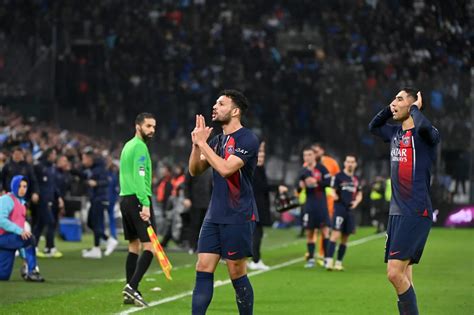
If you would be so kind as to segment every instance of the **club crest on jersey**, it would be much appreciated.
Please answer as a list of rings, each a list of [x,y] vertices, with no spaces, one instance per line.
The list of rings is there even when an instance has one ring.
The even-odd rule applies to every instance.
[[[227,147],[227,153],[232,154],[234,154],[235,151],[234,146],[230,145]]]
[[[410,145],[411,143],[411,137],[407,136],[409,137],[404,136],[403,138],[402,136],[402,143],[406,146]]]

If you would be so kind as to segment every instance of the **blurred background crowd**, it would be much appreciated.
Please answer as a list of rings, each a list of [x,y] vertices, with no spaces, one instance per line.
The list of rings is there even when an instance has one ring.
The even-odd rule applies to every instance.
[[[433,180],[433,203],[441,212],[450,210],[454,204],[472,203],[473,94],[472,46],[474,3],[470,1],[386,0],[282,1],[148,0],[138,1],[86,0],[80,1],[0,0],[0,162],[2,190],[8,191],[9,179],[19,170],[26,172],[31,180],[31,193],[37,193],[41,201],[43,164],[62,176],[58,180],[58,192],[66,201],[66,209],[84,209],[91,189],[87,172],[100,164],[109,175],[108,197],[112,204],[117,200],[116,176],[118,155],[122,145],[134,133],[133,120],[138,112],[153,112],[157,118],[157,134],[150,146],[156,170],[154,183],[155,201],[170,224],[160,228],[166,237],[187,242],[186,247],[193,248],[193,228],[179,235],[167,226],[192,226],[193,218],[184,210],[165,212],[176,207],[193,208],[191,184],[185,167],[190,149],[190,135],[196,113],[203,113],[208,119],[218,91],[228,87],[242,90],[252,103],[244,124],[253,129],[266,143],[266,173],[273,192],[279,184],[294,185],[301,162],[301,148],[316,141],[324,144],[327,153],[341,163],[345,153],[353,152],[360,158],[358,174],[362,179],[366,198],[360,207],[360,224],[377,223],[377,213],[387,208],[371,198],[373,190],[384,196],[389,167],[388,148],[368,134],[367,125],[374,114],[389,103],[401,86],[410,85],[422,90],[426,114],[440,131],[443,140],[439,149]],[[84,152],[93,157],[94,163],[84,162]],[[281,221],[280,215],[274,212],[274,218]],[[206,208],[203,201],[197,208]]]

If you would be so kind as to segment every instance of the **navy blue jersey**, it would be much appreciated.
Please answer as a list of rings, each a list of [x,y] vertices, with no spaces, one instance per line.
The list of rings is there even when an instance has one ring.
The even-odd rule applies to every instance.
[[[336,176],[332,178],[331,186],[334,188],[339,198],[335,202],[339,203],[343,205],[349,209],[353,200],[354,201],[358,192],[361,191],[361,188],[359,180],[356,176],[350,176],[343,172],[339,172]]]
[[[436,156],[436,146],[440,141],[440,137],[438,131],[424,115],[420,111],[416,105],[412,105],[410,109],[410,114],[414,121],[414,128],[407,130],[403,130],[401,125],[395,125],[387,124],[387,120],[391,118],[392,114],[389,107],[387,107],[378,113],[369,124],[369,128],[372,133],[380,137],[386,142],[391,142],[391,175],[392,197],[390,205],[390,215],[416,216],[420,216],[432,217],[432,206],[429,194],[430,190],[431,168]]]
[[[206,220],[213,223],[224,224],[241,224],[251,220],[255,221],[258,220],[258,215],[252,187],[253,174],[256,166],[259,143],[257,136],[247,128],[240,128],[239,130],[227,135],[221,134],[214,137],[209,143],[210,147],[222,158],[227,160],[232,154],[243,160],[244,166],[227,178],[222,177],[216,170],[213,170],[213,189],[210,204],[206,216]]]
[[[327,210],[327,202],[326,198],[325,187],[330,186],[331,177],[327,169],[321,163],[317,163],[315,167],[311,168],[305,167],[301,170],[300,174],[299,179],[304,182],[306,178],[312,177],[316,180],[316,184],[312,185],[305,184],[306,196],[305,211],[323,210]]]

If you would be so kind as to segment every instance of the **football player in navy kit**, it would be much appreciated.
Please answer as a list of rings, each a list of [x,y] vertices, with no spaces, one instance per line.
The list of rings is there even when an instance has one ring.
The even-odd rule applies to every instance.
[[[413,287],[412,264],[417,264],[421,257],[432,223],[433,209],[429,193],[430,189],[431,168],[436,156],[436,148],[440,140],[439,132],[422,113],[422,100],[421,93],[411,88],[403,88],[398,93],[393,101],[373,118],[369,125],[369,130],[374,134],[391,143],[391,175],[392,197],[390,204],[389,218],[385,256],[387,264],[387,275],[398,295],[398,306],[400,314],[418,314],[418,310],[415,292]],[[386,123],[391,117],[402,125],[394,125]]]
[[[326,251],[329,234],[330,221],[328,212],[325,188],[330,185],[331,177],[327,169],[321,163],[316,161],[316,156],[314,150],[310,147],[303,149],[304,168],[300,171],[299,182],[299,186],[306,189],[306,201],[303,208],[303,226],[306,230],[307,242],[307,261],[304,268],[314,268],[315,262],[314,258],[316,238],[320,229],[325,240],[323,243],[324,251]]]
[[[256,166],[259,141],[255,134],[241,125],[241,117],[248,107],[248,102],[243,94],[235,90],[223,90],[213,107],[212,120],[222,125],[223,132],[206,143],[213,129],[207,126],[203,115],[196,115],[196,125],[191,134],[193,145],[189,160],[189,171],[192,176],[197,176],[210,166],[213,170],[213,190],[210,203],[201,230],[198,242],[198,260],[196,266],[196,280],[192,300],[192,314],[205,314],[213,296],[213,277],[216,266],[221,258],[225,259],[230,278],[235,289],[237,305],[240,314],[252,314],[254,297],[253,289],[247,276],[246,263],[247,257],[252,257],[252,236],[258,214],[251,184],[254,171]]]
[[[351,153],[345,156],[344,169],[331,179],[331,186],[335,191],[335,197],[334,212],[332,226],[332,230],[327,252],[325,265],[328,271],[333,269],[333,256],[335,251],[336,242],[341,239],[338,250],[337,258],[334,269],[340,271],[344,270],[342,263],[346,250],[349,236],[355,232],[355,220],[353,210],[359,205],[362,200],[362,193],[359,180],[354,174],[357,164],[357,157]]]

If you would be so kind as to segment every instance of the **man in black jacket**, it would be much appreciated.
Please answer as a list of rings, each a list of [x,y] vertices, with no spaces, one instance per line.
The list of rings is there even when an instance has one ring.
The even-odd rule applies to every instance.
[[[185,208],[190,208],[190,231],[189,236],[190,252],[196,252],[197,248],[197,243],[200,231],[207,209],[209,205],[212,192],[212,172],[209,168],[205,172],[198,176],[191,176],[188,171],[186,175],[185,184],[185,197],[184,204]]]
[[[90,206],[87,223],[89,228],[93,230],[94,234],[94,245],[91,249],[82,251],[82,257],[87,258],[98,259],[102,258],[102,253],[100,247],[100,239],[107,241],[107,247],[104,254],[107,256],[111,254],[118,244],[118,241],[112,237],[110,237],[105,234],[103,222],[104,218],[104,214],[107,210],[109,205],[108,196],[108,174],[104,160],[100,157],[96,157],[92,151],[88,151],[82,154],[82,163],[85,169],[83,175],[89,188]]]
[[[55,236],[55,231],[58,218],[52,206],[57,202],[59,208],[64,208],[64,202],[59,193],[59,189],[57,183],[57,169],[55,164],[57,156],[56,150],[53,148],[49,148],[43,153],[39,163],[35,167],[35,172],[36,176],[39,180],[39,191],[40,195],[38,207],[36,209],[36,219],[33,228],[33,233],[37,242],[36,246],[37,246],[44,227],[47,227],[46,238],[46,245],[43,251],[37,253],[37,257],[47,257],[60,258],[64,255],[56,249],[54,240]]]
[[[270,191],[264,166],[265,158],[265,142],[261,142],[259,149],[257,162],[257,166],[254,173],[253,188],[254,194],[259,216],[259,222],[257,222],[253,237],[253,254],[252,261],[248,264],[248,268],[252,270],[267,270],[270,268],[261,261],[261,246],[263,235],[263,227],[271,225],[270,203],[269,198],[269,191]]]

